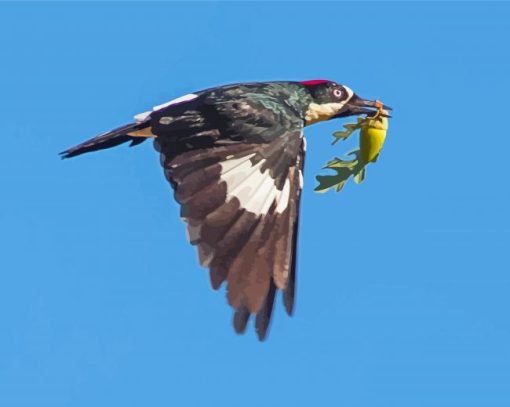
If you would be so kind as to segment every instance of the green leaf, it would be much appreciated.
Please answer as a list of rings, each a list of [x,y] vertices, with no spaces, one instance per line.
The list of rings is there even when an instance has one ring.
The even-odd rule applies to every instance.
[[[357,130],[361,129],[362,126],[366,124],[369,119],[368,118],[364,118],[358,117],[356,123],[348,123],[343,125],[344,129],[346,130],[334,132],[333,135],[335,139],[334,139],[332,143],[333,145],[340,140],[344,140],[348,138],[350,136]]]
[[[339,162],[336,162],[331,165],[327,165],[325,168],[333,170],[337,174],[331,175],[321,175],[315,176],[319,184],[315,189],[315,191],[320,192],[325,192],[331,188],[335,188],[337,192],[341,190],[350,176],[351,176],[356,165],[355,161],[344,161],[340,160]]]

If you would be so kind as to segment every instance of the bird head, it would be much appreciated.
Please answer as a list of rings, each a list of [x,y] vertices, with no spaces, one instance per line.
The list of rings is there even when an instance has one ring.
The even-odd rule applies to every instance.
[[[301,83],[311,95],[312,101],[309,105],[305,114],[305,120],[307,125],[326,120],[354,115],[365,114],[374,114],[380,108],[387,110],[391,110],[391,108],[382,104],[381,102],[364,99],[355,94],[349,87],[327,80],[313,80],[301,82]]]

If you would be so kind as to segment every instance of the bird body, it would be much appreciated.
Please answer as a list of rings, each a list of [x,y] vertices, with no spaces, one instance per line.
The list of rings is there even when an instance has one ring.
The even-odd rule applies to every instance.
[[[235,311],[233,323],[237,332],[243,332],[251,315],[255,315],[255,327],[260,339],[265,338],[271,317],[276,291],[281,289],[285,307],[289,315],[293,313],[295,288],[297,234],[305,150],[304,127],[319,121],[373,111],[374,103],[360,98],[347,87],[330,81],[317,80],[302,82],[286,81],[227,85],[188,94],[135,116],[134,122],[100,135],[63,152],[63,159],[129,142],[134,146],[148,139],[153,139],[166,177],[174,189],[174,197],[181,206],[181,217],[186,222],[189,241],[197,247],[200,263],[209,269],[212,287],[217,289],[226,281],[228,301]]]

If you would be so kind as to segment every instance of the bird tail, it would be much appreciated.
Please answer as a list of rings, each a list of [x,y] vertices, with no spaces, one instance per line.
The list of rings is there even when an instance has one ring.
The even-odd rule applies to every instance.
[[[154,136],[151,132],[150,121],[145,121],[143,122],[137,122],[128,124],[97,136],[82,143],[68,149],[60,153],[62,159],[69,158],[86,153],[114,147],[127,142],[131,142],[130,147],[137,145],[149,138]]]

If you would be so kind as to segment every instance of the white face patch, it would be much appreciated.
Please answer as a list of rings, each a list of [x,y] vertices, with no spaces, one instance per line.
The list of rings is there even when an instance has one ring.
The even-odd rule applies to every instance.
[[[187,94],[185,95],[177,98],[162,104],[153,107],[152,111],[149,111],[143,112],[134,116],[136,122],[140,123],[141,122],[145,121],[150,115],[153,111],[156,111],[164,108],[168,106],[188,101],[192,100],[198,97],[198,95],[194,94]]]
[[[310,104],[307,111],[305,115],[305,120],[307,125],[309,125],[318,122],[327,120],[338,113],[338,111],[347,103],[347,99],[346,101],[321,104],[313,103]]]
[[[288,204],[290,192],[290,187],[287,180],[282,191],[278,190],[273,179],[270,174],[269,169],[261,173],[260,168],[265,162],[264,158],[255,165],[249,159],[255,155],[253,154],[239,158],[227,160],[221,163],[221,181],[225,182],[227,187],[227,197],[230,198],[236,197],[239,201],[242,208],[257,215],[261,215],[266,214],[275,200],[278,201],[276,210],[280,213],[284,211]]]
[[[347,100],[346,98],[346,102],[347,102],[351,99],[354,94],[354,92],[349,87],[345,86],[343,86],[343,87],[347,93],[348,95]]]

